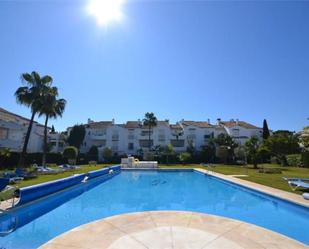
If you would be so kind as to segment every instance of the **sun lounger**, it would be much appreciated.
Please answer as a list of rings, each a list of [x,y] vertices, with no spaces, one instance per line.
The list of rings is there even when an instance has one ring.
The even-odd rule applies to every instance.
[[[3,178],[5,178],[9,180],[9,183],[15,183],[24,179],[23,177],[17,176],[17,174],[13,172],[4,172],[3,174]]]
[[[22,177],[24,179],[29,179],[37,177],[37,175],[33,173],[28,172],[25,170],[20,168],[16,168],[15,173],[17,176],[18,177]]]
[[[0,178],[0,192],[4,190],[8,185],[9,183],[9,179],[7,178]]]
[[[287,181],[292,190],[294,191],[300,187],[303,188],[309,189],[309,178],[289,178],[283,177],[283,179]]]

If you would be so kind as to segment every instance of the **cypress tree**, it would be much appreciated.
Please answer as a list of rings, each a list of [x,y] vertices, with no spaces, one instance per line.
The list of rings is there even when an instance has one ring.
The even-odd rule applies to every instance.
[[[270,135],[269,129],[268,126],[266,119],[264,119],[263,124],[263,138],[264,140],[268,138]]]

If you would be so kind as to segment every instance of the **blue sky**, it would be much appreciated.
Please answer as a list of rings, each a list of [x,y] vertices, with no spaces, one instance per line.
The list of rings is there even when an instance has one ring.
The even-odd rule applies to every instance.
[[[264,118],[268,120],[269,128],[297,130],[308,124],[309,110],[309,1],[149,1],[145,0],[129,1],[123,6],[124,19],[101,28],[85,10],[87,0],[9,1],[0,0],[0,49],[1,55],[0,106],[11,111],[28,117],[31,113],[28,109],[17,104],[13,95],[15,90],[21,85],[20,76],[22,72],[36,71],[53,76],[55,85],[59,88],[61,97],[67,99],[68,103],[63,118],[51,122],[60,131],[71,125],[84,122],[89,118],[99,121],[115,119],[119,123],[140,118],[148,111],[154,112],[159,119],[169,119],[174,122],[183,118],[189,120],[225,119],[238,118],[261,126]]]

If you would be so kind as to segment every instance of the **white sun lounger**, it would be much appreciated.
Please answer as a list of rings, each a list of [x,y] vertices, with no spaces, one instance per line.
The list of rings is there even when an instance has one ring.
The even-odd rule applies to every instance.
[[[309,178],[289,178],[283,177],[284,180],[287,180],[288,183],[294,192],[297,188],[301,187],[304,188],[309,189]]]

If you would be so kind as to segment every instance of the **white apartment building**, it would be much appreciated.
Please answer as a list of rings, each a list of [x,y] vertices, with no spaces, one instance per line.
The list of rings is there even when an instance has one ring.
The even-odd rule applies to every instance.
[[[8,111],[0,107],[0,148],[9,148],[13,152],[21,152],[24,142],[24,141],[29,124],[30,120],[26,118]],[[34,122],[32,128],[28,145],[27,150],[28,154],[29,153],[43,152],[44,135],[44,125]],[[49,140],[54,145],[52,148],[52,152],[62,152],[64,145],[62,137],[57,133],[53,134],[48,134]]]
[[[185,151],[190,144],[194,146],[196,150],[200,150],[202,146],[207,145],[210,139],[216,137],[222,133],[230,135],[237,142],[242,145],[252,136],[262,137],[262,129],[246,122],[237,120],[223,121],[218,119],[216,124],[211,124],[210,120],[206,121],[190,121],[182,120],[174,124],[170,124],[168,120],[162,121],[158,121],[156,126],[151,129],[151,138],[150,142],[152,147],[157,146],[166,146],[172,144],[176,152]],[[110,121],[105,121],[95,122],[89,119],[87,124],[84,125],[86,129],[86,134],[82,145],[80,149],[82,153],[87,153],[93,145],[97,146],[99,151],[99,159],[102,159],[102,151],[107,147],[119,155],[137,155],[141,149],[147,150],[149,146],[149,132],[148,127],[143,126],[142,121],[128,121],[124,124],[116,124],[114,120]],[[72,127],[68,128],[69,133]]]

